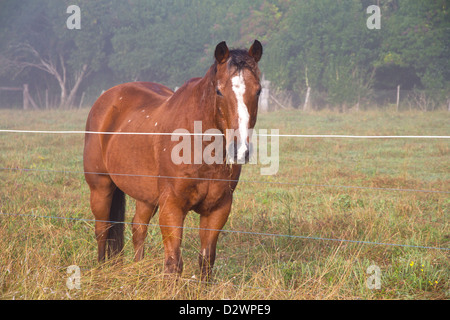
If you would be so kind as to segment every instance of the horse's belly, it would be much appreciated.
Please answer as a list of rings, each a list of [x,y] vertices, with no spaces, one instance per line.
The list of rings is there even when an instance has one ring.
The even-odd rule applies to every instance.
[[[118,135],[112,139],[108,145],[108,151],[105,161],[107,170],[116,186],[124,192],[133,198],[155,204],[158,200],[158,164],[155,159],[152,145],[145,142],[145,136],[140,136]]]

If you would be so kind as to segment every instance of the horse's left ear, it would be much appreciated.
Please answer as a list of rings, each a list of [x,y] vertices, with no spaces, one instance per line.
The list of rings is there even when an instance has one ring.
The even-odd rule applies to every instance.
[[[253,57],[257,63],[261,59],[263,51],[262,44],[257,40],[255,40],[249,50],[249,55]]]

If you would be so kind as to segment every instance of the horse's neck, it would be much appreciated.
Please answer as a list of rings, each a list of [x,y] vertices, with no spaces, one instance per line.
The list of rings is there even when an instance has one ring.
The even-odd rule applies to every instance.
[[[203,128],[216,128],[215,119],[215,87],[212,69],[210,68],[203,78],[192,80],[188,83],[183,94],[182,101],[189,101],[190,103],[188,107],[183,103],[178,103],[177,107],[182,114],[186,114],[186,107],[190,108],[189,112],[187,115],[186,119],[190,121],[202,121]]]

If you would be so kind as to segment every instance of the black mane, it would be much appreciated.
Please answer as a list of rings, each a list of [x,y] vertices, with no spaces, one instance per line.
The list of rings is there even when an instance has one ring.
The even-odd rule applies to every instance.
[[[241,49],[233,49],[231,50],[230,51],[230,58],[228,62],[228,67],[236,68],[238,72],[245,68],[252,70],[255,68],[256,64],[255,60],[250,56],[247,50]]]
[[[239,72],[244,69],[249,69],[250,71],[258,73],[257,71],[257,64],[253,57],[250,56],[247,50],[243,49],[233,49],[229,50],[230,56],[227,63],[228,69],[233,73]],[[213,72],[216,73],[218,63],[215,59],[213,66]]]

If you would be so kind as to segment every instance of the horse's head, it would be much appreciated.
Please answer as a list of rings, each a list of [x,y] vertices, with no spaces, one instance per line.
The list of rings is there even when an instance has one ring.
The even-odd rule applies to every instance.
[[[257,64],[261,57],[263,49],[261,43],[256,39],[248,51],[240,49],[233,50],[229,50],[225,42],[219,43],[215,50],[215,66],[216,112],[216,121],[226,138],[226,146],[227,162],[243,164],[249,161],[251,146],[249,139],[249,130],[254,128],[257,116],[258,104],[259,95],[261,91],[260,78],[260,72]]]

